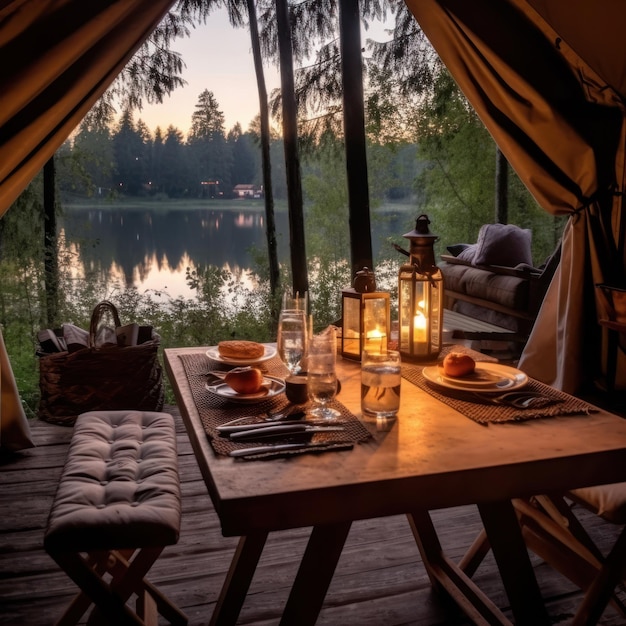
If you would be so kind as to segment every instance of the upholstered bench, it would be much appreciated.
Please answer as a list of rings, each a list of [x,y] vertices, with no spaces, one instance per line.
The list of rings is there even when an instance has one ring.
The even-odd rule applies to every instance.
[[[81,414],[76,421],[66,461],[50,513],[44,541],[45,549],[82,591],[74,600],[58,623],[76,623],[93,602],[108,621],[117,624],[138,624],[157,623],[158,612],[174,624],[187,624],[187,617],[170,602],[144,577],[165,547],[178,542],[181,512],[175,429],[172,416],[166,413],[130,411],[94,411]],[[134,593],[137,598],[137,612],[132,611],[127,602]]]
[[[531,330],[551,280],[560,260],[560,244],[542,266],[536,268],[532,266],[530,231],[512,225],[488,224],[480,228],[477,244],[458,244],[448,247],[449,254],[442,254],[439,266],[443,274],[446,302],[444,306],[457,312],[507,329],[517,334],[520,341],[525,342]]]

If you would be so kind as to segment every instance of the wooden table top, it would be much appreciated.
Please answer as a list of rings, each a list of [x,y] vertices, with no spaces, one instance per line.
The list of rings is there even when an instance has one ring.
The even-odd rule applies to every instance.
[[[203,476],[221,522],[223,535],[244,535],[256,530],[275,530],[399,514],[420,508],[429,510],[472,503],[491,502],[602,483],[626,481],[626,420],[602,410],[590,415],[560,417],[514,423],[479,425],[403,378],[398,419],[388,431],[377,432],[375,425],[366,424],[374,436],[369,442],[355,445],[353,450],[262,461],[243,461],[217,455],[213,452],[201,423],[179,355],[205,352],[206,348],[165,349],[165,366]],[[338,374],[343,387],[337,399],[360,418],[360,364],[338,357]]]

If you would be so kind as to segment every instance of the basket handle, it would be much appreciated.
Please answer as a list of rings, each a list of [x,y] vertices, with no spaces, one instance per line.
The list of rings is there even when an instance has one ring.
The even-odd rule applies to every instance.
[[[108,312],[112,315],[114,322],[116,328],[121,326],[119,315],[117,309],[113,303],[109,301],[103,301],[97,304],[93,310],[90,322],[89,337],[90,348],[95,348],[95,340],[98,328],[99,325],[103,316]]]

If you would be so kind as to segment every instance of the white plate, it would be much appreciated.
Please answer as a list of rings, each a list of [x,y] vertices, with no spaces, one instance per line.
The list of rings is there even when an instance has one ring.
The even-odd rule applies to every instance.
[[[445,376],[441,367],[437,365],[424,367],[423,372],[425,378],[429,381],[443,387],[464,391],[471,391],[477,393],[490,393],[502,391],[511,391],[527,385],[528,377],[524,372],[512,367],[495,363],[487,363],[477,362],[476,367],[476,375],[472,377],[456,378]]]
[[[225,383],[220,383],[213,385],[206,384],[205,388],[211,393],[227,400],[240,403],[257,403],[274,397],[285,391],[285,381],[280,378],[266,376],[263,380],[263,389],[253,394],[242,394],[238,393]]]
[[[254,359],[238,359],[222,357],[219,353],[217,346],[211,347],[206,351],[206,355],[211,359],[223,363],[233,365],[252,365],[266,361],[275,356],[277,351],[274,346],[264,345],[264,355]]]

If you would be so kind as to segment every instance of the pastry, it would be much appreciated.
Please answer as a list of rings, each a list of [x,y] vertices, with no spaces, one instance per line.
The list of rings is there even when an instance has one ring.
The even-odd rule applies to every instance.
[[[475,369],[475,362],[473,358],[466,354],[461,352],[451,352],[445,356],[443,362],[443,370],[445,375],[452,377],[459,377],[466,376],[473,373]]]
[[[218,343],[218,351],[221,357],[235,359],[248,360],[262,357],[265,353],[264,346],[260,343],[243,340],[230,340],[226,341],[222,341]]]

